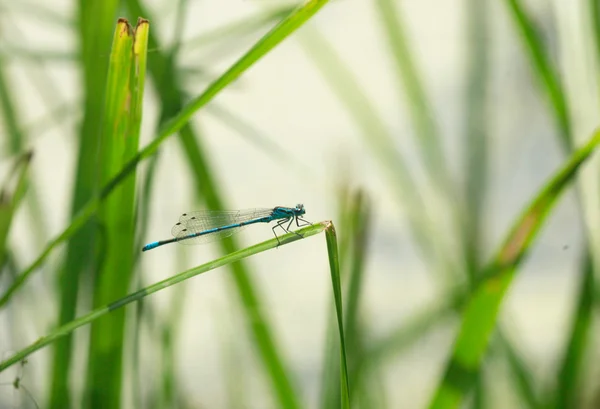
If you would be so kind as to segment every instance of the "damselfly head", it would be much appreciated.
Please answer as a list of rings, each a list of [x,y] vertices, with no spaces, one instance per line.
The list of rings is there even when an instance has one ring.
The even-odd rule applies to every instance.
[[[297,204],[296,209],[295,209],[297,214],[301,215],[305,214],[304,204]]]

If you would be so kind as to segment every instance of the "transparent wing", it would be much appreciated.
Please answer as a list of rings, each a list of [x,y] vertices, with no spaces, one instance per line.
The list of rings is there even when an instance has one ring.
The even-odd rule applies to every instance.
[[[242,226],[219,231],[199,236],[185,238],[194,232],[188,232],[184,230],[177,236],[178,240],[177,243],[187,245],[191,245],[202,244],[211,242],[219,240],[237,233],[244,229],[244,228],[248,226]]]
[[[245,226],[231,228],[199,236],[186,238],[188,236],[218,227],[229,226],[259,218],[265,217],[272,214],[272,209],[265,208],[263,209],[253,209],[234,211],[198,211],[185,213],[180,217],[180,221],[174,225],[171,232],[173,236],[179,239],[177,243],[186,244],[200,244],[215,241],[232,235],[242,230]]]

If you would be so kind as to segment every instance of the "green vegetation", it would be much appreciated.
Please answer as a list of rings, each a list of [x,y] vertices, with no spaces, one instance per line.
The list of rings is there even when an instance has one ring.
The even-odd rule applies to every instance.
[[[371,4],[394,81],[389,87],[405,105],[416,157],[409,160],[396,131],[386,121],[368,87],[323,30],[336,9],[347,7],[343,1],[309,0],[297,6],[278,6],[226,24],[187,41],[183,37],[183,24],[191,2],[180,0],[167,8],[176,30],[168,39],[154,25],[162,23],[160,11],[141,0],[76,1],[76,19],[67,18],[50,8],[0,0],[1,11],[38,20],[40,25],[69,31],[77,43],[77,51],[36,50],[12,37],[0,49],[0,120],[4,161],[11,165],[0,187],[0,318],[35,303],[30,290],[43,273],[57,310],[54,325],[35,341],[23,344],[0,361],[0,375],[36,352],[48,352],[47,397],[35,397],[41,408],[121,408],[130,400],[137,407],[196,408],[177,382],[177,336],[182,330],[189,279],[207,272],[226,275],[231,284],[227,300],[239,307],[242,337],[248,338],[271,407],[298,408],[309,407],[298,373],[280,344],[278,330],[269,317],[254,260],[258,253],[310,244],[327,256],[328,262],[311,268],[330,271],[329,308],[321,312],[326,323],[317,403],[320,408],[395,408],[388,395],[387,368],[407,351],[453,319],[458,324],[427,403],[431,409],[503,407],[490,405],[492,370],[501,362],[510,377],[509,387],[523,408],[596,408],[599,383],[589,378],[598,297],[595,220],[586,208],[589,186],[577,183],[580,170],[589,163],[600,141],[600,131],[588,130],[584,143],[566,84],[570,75],[555,60],[538,18],[522,0],[498,2],[522,46],[520,51],[547,110],[549,122],[564,156],[560,167],[546,177],[547,183],[535,194],[521,200],[525,207],[490,257],[482,241],[489,226],[485,218],[493,152],[491,120],[491,1],[464,1],[465,72],[459,183],[455,177],[443,143],[447,134],[438,121],[401,1],[377,0]],[[212,211],[231,210],[221,172],[210,160],[214,153],[193,117],[204,110],[240,135],[258,152],[270,157],[282,171],[306,169],[306,164],[286,148],[298,143],[269,137],[226,107],[208,103],[240,81],[271,52],[292,42],[293,37],[342,109],[375,166],[372,176],[390,192],[396,214],[406,218],[408,234],[435,283],[436,302],[375,334],[369,320],[367,280],[373,272],[368,263],[374,250],[378,209],[369,187],[346,178],[322,194],[324,202],[336,201],[338,208],[330,217],[274,239],[243,247],[233,235],[216,243],[220,256],[192,268],[181,263],[164,279],[149,284],[140,265],[141,247],[148,237],[161,148],[171,138],[181,151],[194,203]],[[500,321],[502,304],[558,202],[573,186],[584,231],[576,300],[551,379],[541,379],[532,371],[527,354]],[[51,235],[34,175],[36,138],[46,129],[72,118],[77,120],[77,140],[66,222]],[[47,115],[26,124],[17,89],[10,80],[10,66],[16,62],[28,66],[27,77],[43,98]],[[60,88],[44,70],[57,63],[74,65],[81,76],[80,100],[66,103],[55,98]],[[247,47],[218,72],[210,60],[197,67],[183,66],[181,57],[213,45],[226,50],[241,47]],[[245,383],[235,369],[237,350],[225,347],[227,405],[245,407]],[[585,35],[597,64],[600,60],[600,2],[592,1],[579,4],[589,12]],[[13,237],[19,211],[24,213],[35,254],[30,259],[19,253]],[[158,109],[151,141],[142,144],[143,109],[152,89]],[[148,297],[174,286],[175,295],[164,321]],[[141,371],[142,344],[154,345],[155,374]],[[201,92],[191,91],[187,83],[211,78]],[[157,388],[142,387],[146,377],[158,377]],[[121,14],[138,17],[135,28]],[[287,267],[278,264],[267,272],[272,275]],[[9,330],[4,340],[14,340],[16,331]],[[420,179],[413,168],[417,162],[423,171]],[[323,25],[314,24],[315,16],[324,17]]]

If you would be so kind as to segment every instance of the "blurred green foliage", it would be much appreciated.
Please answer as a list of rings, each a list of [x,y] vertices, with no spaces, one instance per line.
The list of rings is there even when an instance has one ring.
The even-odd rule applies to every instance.
[[[444,148],[445,131],[440,128],[410,30],[404,2],[397,0],[376,0],[372,5],[396,83],[389,86],[404,101],[416,148],[416,158],[408,158],[394,130],[388,125],[352,67],[312,19],[329,1],[311,0],[297,6],[279,6],[227,24],[189,41],[182,40],[183,23],[191,2],[183,0],[164,6],[174,13],[174,35],[170,42],[160,36],[164,17],[143,0],[81,0],[74,3],[75,19],[68,18],[50,8],[0,1],[0,10],[69,31],[77,44],[77,52],[33,49],[12,38],[0,50],[0,116],[3,128],[4,159],[15,164],[0,192],[0,314],[14,313],[27,298],[23,296],[39,268],[54,268],[52,293],[58,307],[55,329],[0,364],[0,372],[33,352],[52,345],[50,368],[44,380],[49,390],[44,408],[125,408],[128,390],[137,407],[195,407],[177,383],[175,334],[181,330],[182,296],[174,302],[168,323],[160,322],[151,306],[143,303],[144,297],[221,265],[230,268],[230,299],[238,304],[274,407],[295,408],[308,406],[294,368],[285,357],[247,257],[276,246],[272,240],[244,249],[231,237],[220,243],[221,258],[150,286],[143,285],[138,266],[140,245],[149,224],[159,147],[173,135],[183,152],[196,201],[212,211],[230,208],[217,169],[209,162],[212,152],[190,118],[292,34],[338,100],[377,166],[377,174],[395,198],[397,213],[406,216],[411,236],[438,285],[436,303],[394,325],[386,333],[375,335],[367,317],[365,284],[370,272],[367,262],[373,249],[375,206],[367,187],[344,181],[326,194],[339,205],[334,224],[317,223],[302,230],[308,236],[325,231],[332,282],[332,308],[322,312],[327,322],[319,396],[320,408],[396,408],[388,399],[386,372],[389,363],[452,319],[459,322],[448,357],[431,393],[430,408],[501,407],[490,403],[494,362],[506,364],[516,398],[524,408],[597,408],[598,382],[588,380],[586,360],[593,352],[597,266],[593,249],[595,220],[585,213],[586,186],[577,185],[578,216],[585,225],[576,299],[552,380],[534,376],[528,357],[498,319],[503,300],[560,197],[576,180],[580,166],[592,155],[600,137],[597,132],[580,148],[575,104],[569,100],[565,77],[573,76],[555,61],[538,16],[524,0],[464,1],[465,70],[460,175],[454,176]],[[531,199],[489,261],[485,259],[486,204],[493,153],[491,139],[492,16],[494,8],[502,8],[520,42],[530,75],[547,107],[565,163]],[[35,184],[29,185],[29,164],[36,159],[26,149],[46,127],[58,124],[68,116],[77,117],[77,146],[68,223],[61,233],[51,238],[45,226]],[[28,61],[39,68],[27,76],[45,98],[47,118],[26,124],[17,104],[18,92],[9,79],[9,64]],[[229,49],[247,35],[262,32],[271,29],[220,74],[208,61],[201,67],[182,66],[180,56],[210,45]],[[281,147],[282,141],[266,138],[228,110],[214,107],[215,115],[284,167],[296,166],[294,157]],[[80,73],[81,100],[59,105],[52,97],[61,88],[45,75],[45,67],[58,61],[71,63]],[[12,224],[21,206],[31,224],[31,234],[44,243],[37,257],[27,267],[11,247]],[[158,346],[160,387],[147,396],[138,358],[144,323]],[[139,146],[147,68],[159,109],[154,139],[146,146]],[[585,35],[600,62],[600,2],[579,0],[577,6],[586,11]],[[90,339],[84,339],[87,377],[75,371],[73,330],[91,323]],[[185,80],[214,78],[199,95],[191,95]],[[323,8],[325,21],[346,5],[340,1]],[[49,264],[50,256],[66,243],[60,265]],[[122,14],[143,18],[135,29],[118,17]],[[424,169],[426,183],[415,177],[414,161]],[[73,388],[74,378],[86,378],[81,391]],[[124,306],[136,302],[136,314],[126,314]],[[244,395],[227,401],[243,408]],[[137,172],[141,161],[148,161],[147,172]],[[299,238],[288,234],[286,246]],[[134,320],[133,331],[128,331],[127,321]],[[133,349],[135,359],[123,359]]]

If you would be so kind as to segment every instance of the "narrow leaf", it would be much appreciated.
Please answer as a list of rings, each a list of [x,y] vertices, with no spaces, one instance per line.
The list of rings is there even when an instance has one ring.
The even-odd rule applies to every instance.
[[[456,408],[470,391],[477,376],[480,364],[486,352],[490,335],[495,326],[498,313],[503,297],[511,283],[517,268],[524,258],[553,206],[565,188],[574,178],[582,163],[588,159],[600,141],[600,130],[585,145],[574,153],[562,169],[555,175],[530,204],[515,224],[493,259],[485,270],[484,277],[472,294],[463,314],[462,323],[453,350],[452,356],[446,368],[445,374],[429,407],[434,409]]]

